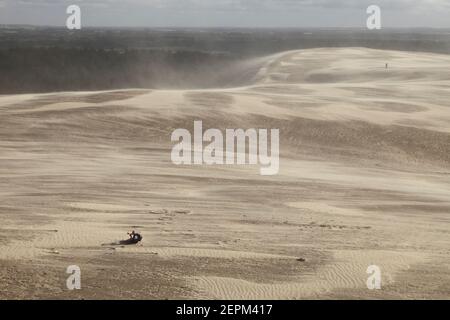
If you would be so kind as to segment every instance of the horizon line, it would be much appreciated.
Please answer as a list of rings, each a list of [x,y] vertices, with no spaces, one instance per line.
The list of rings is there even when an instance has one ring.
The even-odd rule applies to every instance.
[[[347,26],[349,27],[335,27],[327,26],[329,27],[307,26],[269,26],[265,27],[261,26],[187,26],[120,26],[103,25],[99,26],[89,25],[85,25],[81,30],[86,28],[91,29],[100,28],[109,29],[228,29],[233,30],[237,29],[248,30],[284,30],[288,29],[293,30],[355,30],[375,32],[383,32],[383,30],[420,30],[418,29],[427,30],[450,30],[450,27],[407,26],[395,27],[384,27],[379,30],[369,30],[365,27]],[[65,25],[56,25],[34,24],[23,24],[19,23],[11,24],[10,23],[4,24],[0,24],[0,28],[11,27],[17,27],[52,28],[67,29]],[[78,30],[69,30],[73,32]]]

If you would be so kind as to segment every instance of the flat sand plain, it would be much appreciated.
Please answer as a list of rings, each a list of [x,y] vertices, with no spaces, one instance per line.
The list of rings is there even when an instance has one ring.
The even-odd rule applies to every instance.
[[[374,50],[362,48],[325,48],[286,52],[266,58],[251,85],[236,88],[197,90],[125,90],[102,92],[76,92],[0,96],[0,298],[5,299],[315,299],[411,299],[450,298],[450,55]],[[258,166],[175,166],[170,159],[172,130],[179,128],[192,129],[194,120],[202,120],[204,128],[280,128],[280,173],[275,176],[260,176]],[[82,290],[70,291],[66,289],[66,267],[77,264],[82,269]],[[132,229],[141,231],[145,239],[140,246],[110,246]],[[369,265],[378,265],[382,273],[382,290],[368,290],[366,269]]]

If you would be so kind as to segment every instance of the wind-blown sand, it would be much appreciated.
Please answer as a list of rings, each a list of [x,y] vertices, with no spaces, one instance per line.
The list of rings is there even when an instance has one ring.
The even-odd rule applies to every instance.
[[[54,298],[58,299],[149,298],[289,299],[342,298],[450,298],[450,56],[352,48],[339,49],[328,48],[288,52],[267,58],[251,86],[213,90],[140,90],[0,96],[0,298]],[[203,128],[280,128],[280,173],[276,176],[260,176],[258,166],[174,166],[170,160],[172,130],[179,128],[192,129],[194,120],[203,120]],[[82,291],[66,290],[66,267],[75,264],[82,269]],[[138,229],[144,236],[143,246],[124,247],[108,245],[125,237],[130,229]],[[382,272],[382,290],[368,291],[366,270],[369,265],[378,265]]]

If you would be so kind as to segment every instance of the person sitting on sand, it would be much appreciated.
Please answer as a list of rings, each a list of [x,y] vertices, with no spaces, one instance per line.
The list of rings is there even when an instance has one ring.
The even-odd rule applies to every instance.
[[[137,234],[134,230],[130,233],[128,233],[129,237],[130,237],[129,241],[134,244],[136,244],[140,242],[141,240],[142,242],[142,237],[138,232]]]

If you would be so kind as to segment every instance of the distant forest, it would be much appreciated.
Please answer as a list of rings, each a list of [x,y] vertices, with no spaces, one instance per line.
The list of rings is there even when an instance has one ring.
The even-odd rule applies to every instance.
[[[49,48],[16,48],[0,50],[0,94],[40,92],[117,89],[124,88],[166,88],[224,86],[226,79],[220,77],[221,71],[232,62],[230,58],[220,54],[211,54],[199,52],[183,51],[127,50],[89,49],[73,48],[74,49],[51,47]]]
[[[63,29],[8,26],[0,26],[0,94],[65,91],[118,89],[125,88],[200,88],[222,86],[246,82],[251,78],[249,74],[242,76],[235,70],[241,60],[287,50],[320,47],[341,47],[356,46],[383,49],[450,53],[450,32],[431,30],[396,30],[377,32],[350,30],[254,30],[202,30],[198,29],[182,30],[134,29],[85,29],[76,32]]]

